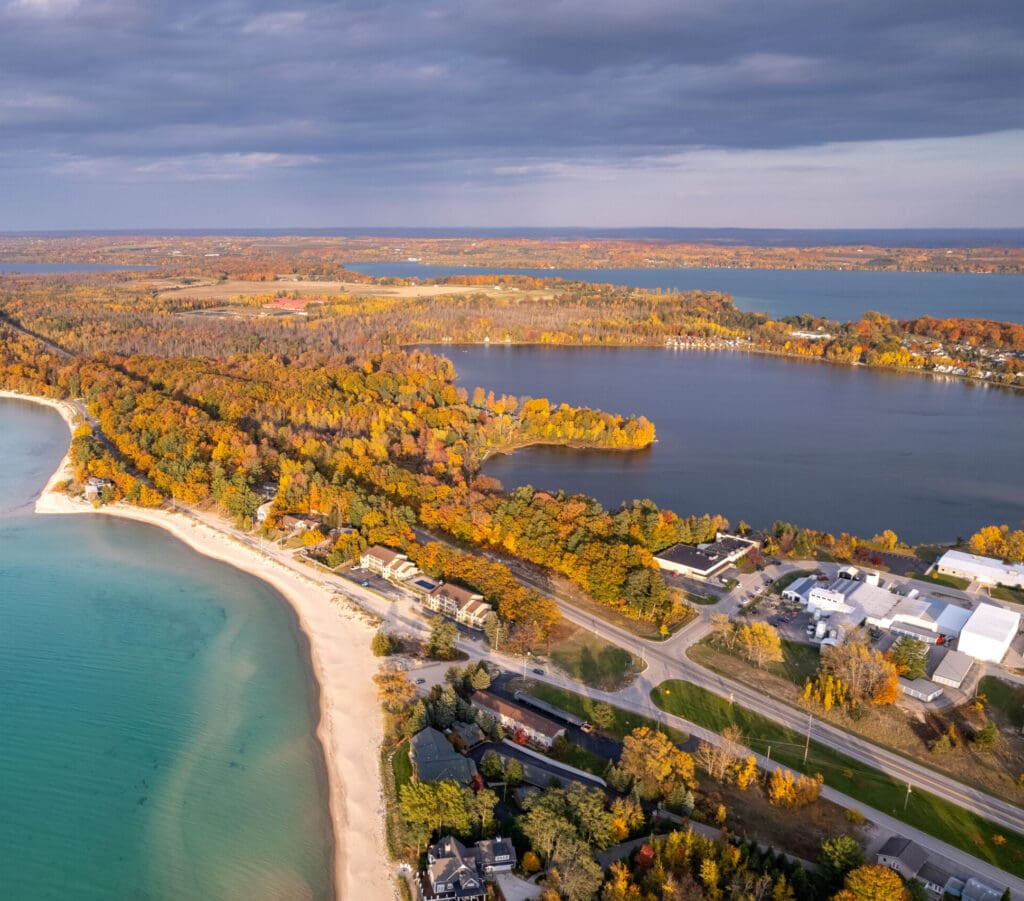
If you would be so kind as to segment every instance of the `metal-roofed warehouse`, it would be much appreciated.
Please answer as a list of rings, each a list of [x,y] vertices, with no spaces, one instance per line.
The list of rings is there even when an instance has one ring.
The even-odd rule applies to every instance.
[[[1021,616],[1017,613],[994,605],[982,603],[978,606],[962,629],[958,644],[958,650],[978,660],[999,663],[1005,655],[1020,626]]]

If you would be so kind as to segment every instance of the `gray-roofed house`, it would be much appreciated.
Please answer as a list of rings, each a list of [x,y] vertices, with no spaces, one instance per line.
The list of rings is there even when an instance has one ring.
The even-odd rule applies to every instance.
[[[417,778],[424,783],[451,779],[461,784],[468,784],[477,773],[475,763],[457,752],[444,734],[431,727],[426,727],[410,739],[410,758],[414,766]]]
[[[811,589],[817,586],[818,579],[812,575],[802,577],[794,581],[782,591],[782,598],[800,603],[806,603],[807,597]]]
[[[917,873],[916,878],[928,892],[941,896],[945,891],[946,886],[954,876],[950,871],[929,859]]]
[[[485,901],[486,890],[477,855],[452,836],[447,836],[427,850],[427,866],[419,875],[417,882],[418,892],[422,901]]]
[[[968,655],[954,650],[949,650],[933,672],[932,679],[936,683],[958,689],[962,685],[974,663],[974,659]]]
[[[921,847],[909,839],[899,835],[889,838],[877,853],[877,862],[897,872],[905,880],[916,878],[918,873],[928,860],[927,852]]]
[[[424,901],[482,901],[487,897],[483,879],[502,872],[509,872],[516,866],[516,854],[510,839],[501,837],[480,841],[472,848],[467,847],[453,837],[446,836],[427,850],[427,867],[418,875],[417,886],[419,897]]]

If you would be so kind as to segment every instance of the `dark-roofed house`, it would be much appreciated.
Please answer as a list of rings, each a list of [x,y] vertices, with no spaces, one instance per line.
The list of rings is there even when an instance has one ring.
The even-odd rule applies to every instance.
[[[477,855],[454,838],[449,835],[427,850],[427,866],[419,875],[417,886],[422,901],[485,901],[486,891]]]
[[[533,711],[521,707],[487,691],[475,691],[471,699],[472,705],[495,716],[504,728],[514,733],[517,739],[524,739],[548,749],[557,737],[565,733],[565,728],[551,720]]]
[[[928,856],[925,850],[909,839],[901,836],[891,836],[877,853],[877,862],[882,865],[894,870],[905,880],[914,879],[927,861]]]
[[[653,556],[660,569],[679,574],[707,578],[720,573],[730,565],[736,562],[757,546],[757,542],[744,538],[717,533],[715,541],[697,546],[678,544],[664,550]]]
[[[953,877],[952,873],[944,867],[933,862],[929,859],[918,872],[916,878],[924,887],[927,891],[940,896],[945,892],[945,887]]]
[[[452,780],[464,785],[469,783],[477,773],[475,763],[457,752],[442,732],[427,726],[410,739],[410,756],[418,780],[426,782],[431,781]]]
[[[493,839],[481,840],[475,846],[481,869],[486,876],[501,872],[509,872],[516,866],[516,852],[509,838],[498,837]]]

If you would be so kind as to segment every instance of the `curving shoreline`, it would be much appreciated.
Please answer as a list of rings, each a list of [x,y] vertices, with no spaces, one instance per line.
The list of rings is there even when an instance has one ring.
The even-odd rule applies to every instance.
[[[66,452],[35,503],[35,511],[41,514],[100,513],[158,526],[198,552],[264,580],[289,603],[308,644],[313,675],[318,686],[320,713],[317,731],[326,766],[330,816],[333,827],[333,880],[336,898],[395,897],[395,887],[388,870],[389,855],[384,834],[383,799],[379,762],[383,722],[370,675],[378,665],[369,648],[373,629],[361,613],[338,602],[338,597],[310,579],[262,556],[211,525],[165,510],[154,510],[118,505],[99,508],[53,491],[56,485],[70,477],[71,461]],[[80,418],[76,410],[65,401],[0,390],[0,399],[16,399],[51,407],[62,417],[72,434]]]

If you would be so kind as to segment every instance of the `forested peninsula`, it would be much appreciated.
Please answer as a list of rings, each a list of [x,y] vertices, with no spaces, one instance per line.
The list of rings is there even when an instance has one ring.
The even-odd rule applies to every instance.
[[[727,296],[709,292],[665,293],[516,277],[454,278],[437,285],[405,285],[353,276],[325,282],[313,256],[296,256],[288,265],[254,245],[245,255],[211,256],[212,239],[187,241],[181,259],[154,272],[0,277],[0,388],[22,393],[81,400],[83,419],[71,445],[76,481],[105,480],[103,498],[156,507],[169,500],[215,508],[244,526],[252,526],[265,484],[274,484],[268,527],[287,514],[317,513],[328,528],[352,527],[337,539],[336,561],[371,544],[387,544],[420,556],[414,526],[463,547],[465,559],[429,552],[429,568],[481,588],[509,629],[511,650],[541,641],[558,617],[551,601],[530,590],[512,590],[508,570],[478,553],[489,549],[569,581],[596,602],[666,628],[686,615],[684,600],[666,586],[652,555],[675,542],[704,542],[729,523],[712,512],[669,512],[644,499],[608,511],[591,498],[504,487],[479,471],[487,455],[532,444],[555,444],[630,452],[655,440],[655,425],[643,419],[458,387],[452,362],[414,346],[437,341],[719,347],[818,357],[835,362],[924,369],[947,366],[1009,385],[1018,385],[1024,366],[1024,325],[965,320],[897,322],[873,313],[856,322],[780,321],[737,310]],[[855,553],[856,539],[818,534],[780,523],[770,539],[783,554],[822,546],[835,556]]]

